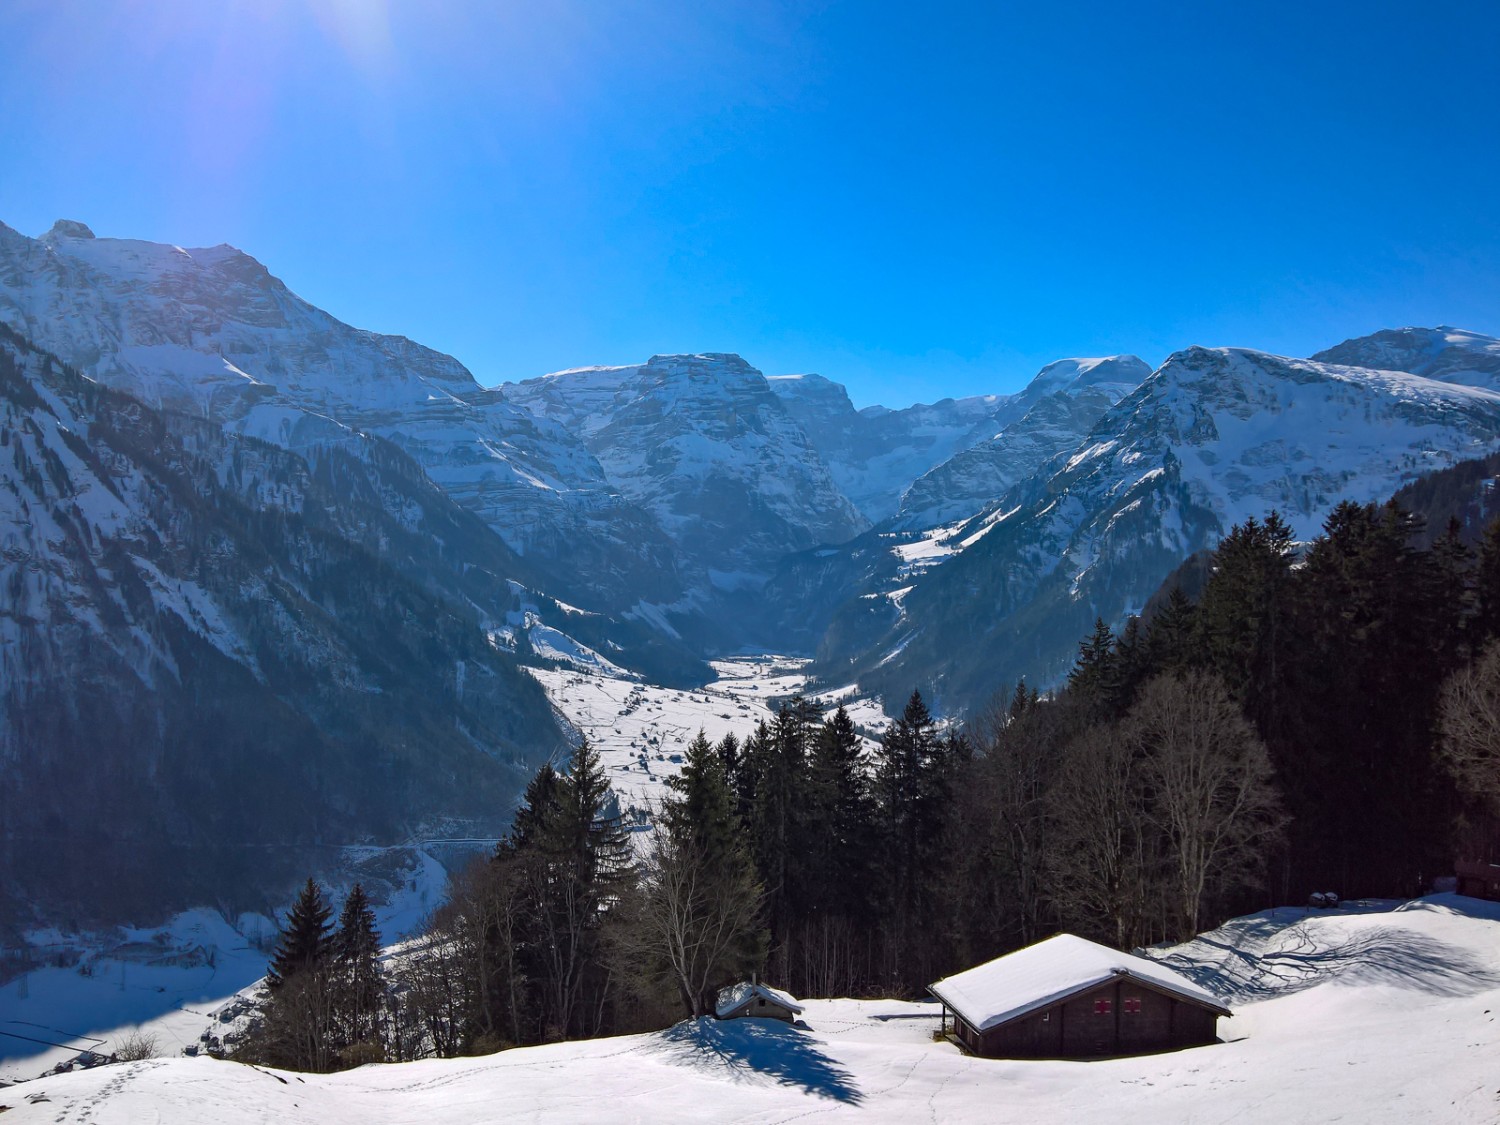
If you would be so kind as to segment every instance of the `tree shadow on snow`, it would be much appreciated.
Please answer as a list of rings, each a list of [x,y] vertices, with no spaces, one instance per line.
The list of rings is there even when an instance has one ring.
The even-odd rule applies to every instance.
[[[1353,935],[1332,946],[1318,945],[1310,928],[1292,926],[1277,947],[1260,953],[1242,950],[1206,936],[1199,937],[1183,951],[1153,958],[1230,1002],[1248,1002],[1294,993],[1338,978],[1347,983],[1384,984],[1438,996],[1461,997],[1500,986],[1500,974],[1465,950],[1404,928],[1382,927]]]
[[[864,1097],[854,1083],[852,1074],[823,1052],[805,1031],[777,1020],[759,1019],[720,1020],[704,1018],[679,1023],[659,1035],[672,1062],[716,1072],[735,1082],[757,1082],[757,1076],[766,1076],[781,1085],[801,1088],[809,1093],[851,1104],[860,1104]]]

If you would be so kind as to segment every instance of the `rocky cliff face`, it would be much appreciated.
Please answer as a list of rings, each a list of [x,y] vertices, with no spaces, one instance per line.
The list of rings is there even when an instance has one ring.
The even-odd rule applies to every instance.
[[[656,356],[643,365],[564,372],[503,387],[505,398],[577,433],[602,466],[611,485],[654,519],[674,544],[680,572],[686,577],[685,600],[702,607],[713,603],[717,594],[756,591],[786,553],[850,539],[868,524],[839,489],[817,449],[769,387],[763,375],[735,354]]]
[[[896,513],[902,492],[914,480],[955,453],[996,432],[1009,419],[1025,411],[1013,402],[1016,396],[988,395],[946,400],[895,410],[874,406],[856,412],[843,386],[818,375],[773,376],[769,384],[824,457],[837,484],[870,522],[880,522]]]

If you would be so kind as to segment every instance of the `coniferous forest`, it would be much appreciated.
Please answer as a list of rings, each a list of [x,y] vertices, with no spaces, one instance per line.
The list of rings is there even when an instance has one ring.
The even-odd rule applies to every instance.
[[[1068,683],[1045,697],[1020,682],[961,727],[937,723],[916,691],[871,752],[842,708],[827,719],[799,695],[747,739],[693,740],[647,840],[633,847],[594,751],[584,740],[561,770],[542,766],[499,849],[459,876],[423,935],[380,963],[367,905],[356,887],[337,926],[311,881],[289,916],[245,1057],[321,1071],[364,1061],[493,1051],[507,1046],[641,1030],[712,1012],[719,989],[754,973],[801,996],[916,995],[944,975],[1065,929],[1122,948],[1192,936],[1232,914],[1330,891],[1345,897],[1418,895],[1450,868],[1457,834],[1500,801],[1500,767],[1492,753],[1500,721],[1500,521],[1481,536],[1456,516],[1437,534],[1394,500],[1384,506],[1340,504],[1311,543],[1298,544],[1276,513],[1235,527],[1213,554],[1189,560],[1117,637],[1102,620],[1082,641]]]

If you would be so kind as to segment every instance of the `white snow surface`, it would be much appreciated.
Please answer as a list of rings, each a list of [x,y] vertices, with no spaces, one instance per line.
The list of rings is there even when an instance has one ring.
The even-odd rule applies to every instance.
[[[1160,1055],[1087,1062],[980,1060],[932,1038],[940,1017],[936,1003],[807,999],[799,1026],[767,1020],[689,1021],[658,1033],[519,1049],[483,1057],[366,1067],[336,1076],[299,1076],[206,1059],[160,1059],[56,1076],[0,1090],[10,1122],[192,1125],[349,1125],[387,1122],[468,1125],[497,1121],[650,1123],[703,1122],[999,1122],[1224,1123],[1347,1122],[1374,1125],[1417,1122],[1494,1123],[1500,1110],[1495,1058],[1500,1056],[1500,907],[1450,895],[1364,912],[1279,909],[1241,919],[1192,943],[1148,953],[1220,992],[1237,983],[1244,991],[1221,1044]]]
[[[984,1031],[1122,975],[1145,981],[1171,993],[1221,1010],[1225,1007],[1222,1001],[1180,974],[1158,962],[1124,953],[1065,932],[934,983],[930,991],[979,1031]]]
[[[713,661],[718,678],[700,689],[676,689],[643,683],[621,671],[583,666],[554,670],[527,668],[543,687],[556,710],[596,748],[623,811],[632,822],[642,823],[667,793],[666,780],[680,772],[682,752],[701,729],[713,743],[732,733],[742,740],[753,734],[760,722],[772,722],[778,703],[803,690],[807,660],[767,655]],[[827,716],[843,705],[869,744],[879,737],[886,721],[878,699],[857,697],[854,684],[811,696]]]

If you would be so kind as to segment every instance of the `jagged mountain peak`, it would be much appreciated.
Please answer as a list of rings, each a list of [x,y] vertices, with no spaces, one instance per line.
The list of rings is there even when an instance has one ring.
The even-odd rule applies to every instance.
[[[42,236],[42,240],[55,241],[61,238],[92,239],[96,237],[93,231],[85,224],[77,220],[63,219],[58,219],[48,231]]]

